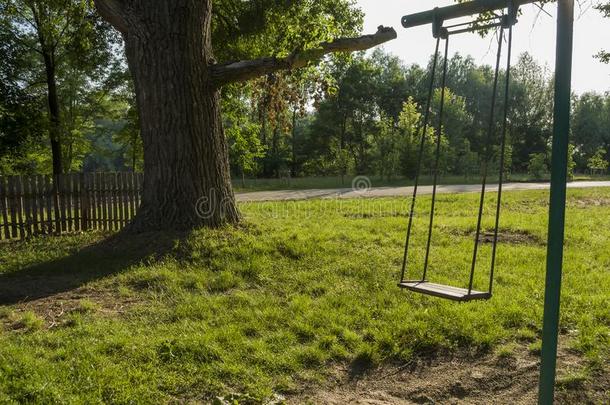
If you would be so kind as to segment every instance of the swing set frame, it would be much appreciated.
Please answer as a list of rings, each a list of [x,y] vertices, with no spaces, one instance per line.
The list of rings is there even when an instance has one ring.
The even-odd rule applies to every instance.
[[[507,9],[507,13],[487,18],[481,21],[460,23],[444,26],[445,21],[435,15],[432,27],[433,35],[436,39],[435,52],[430,77],[430,81],[419,148],[418,161],[412,197],[399,286],[415,292],[461,302],[490,299],[492,297],[494,274],[496,259],[503,181],[508,117],[513,28],[517,21],[518,10],[511,5]],[[468,289],[433,283],[427,281],[436,202],[441,140],[442,136],[448,62],[449,56],[449,40],[452,36],[467,33],[477,32],[499,27],[497,55],[490,106],[489,125],[487,129],[485,147],[483,153],[482,180],[473,255],[471,264]],[[416,280],[406,280],[411,237],[425,142],[431,114],[430,110],[438,64],[438,52],[441,40],[445,40],[441,85],[441,93],[437,127],[435,128],[436,144],[433,187],[424,264],[421,278]],[[495,123],[499,80],[505,29],[509,31],[508,38],[508,52],[505,78],[503,118],[500,140],[498,197],[496,204],[491,261],[487,291],[474,291],[474,277],[477,265],[489,168],[492,152],[491,146],[497,129]],[[486,22],[480,26],[479,22]]]
[[[538,404],[543,405],[553,405],[554,397],[559,321],[561,285],[563,262],[569,136],[570,125],[571,87],[573,46],[574,0],[558,0],[556,54],[551,179],[545,293],[541,360]],[[534,0],[475,0],[467,2],[404,16],[401,21],[404,29],[423,25],[432,24],[435,36],[446,36],[446,28],[440,28],[445,21],[508,8],[516,10],[523,5],[537,2]],[[438,295],[433,292],[435,285],[428,286],[425,291],[418,291],[447,298],[450,292],[446,286],[438,286],[441,290]],[[417,286],[402,286],[417,291]],[[464,297],[463,291],[457,291],[456,295]],[[490,298],[486,296],[471,299]],[[473,293],[471,284],[469,295]]]

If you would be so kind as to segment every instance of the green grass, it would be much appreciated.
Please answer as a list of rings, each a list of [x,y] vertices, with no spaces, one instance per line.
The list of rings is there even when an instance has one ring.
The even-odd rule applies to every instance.
[[[462,351],[488,353],[508,358],[522,347],[538,350],[541,329],[548,192],[507,192],[501,230],[508,238],[500,245],[494,298],[487,302],[457,304],[400,291],[396,286],[405,229],[405,199],[275,202],[242,205],[246,224],[239,229],[201,230],[185,236],[155,234],[124,240],[101,242],[105,235],[97,233],[0,244],[0,298],[8,304],[0,309],[0,401],[8,403],[166,403],[202,400],[236,393],[245,403],[295,391],[305,383],[323,382],[334,362],[348,365],[355,374],[385,363],[403,363],[420,356]],[[610,293],[610,189],[569,191],[565,271],[561,318],[562,340],[581,357],[586,370],[603,370],[610,354],[610,313],[607,306]],[[430,274],[431,280],[464,286],[467,282],[478,195],[439,195]],[[430,197],[422,197],[417,213],[412,261],[417,274],[425,241],[425,219]],[[475,286],[485,288],[490,247],[484,244]],[[562,388],[578,387],[588,371],[576,371],[562,380]],[[21,326],[14,319],[37,296],[39,304]],[[492,226],[493,194],[486,208],[485,228]]]
[[[327,176],[325,177],[308,177],[273,179],[246,179],[243,181],[240,179],[233,179],[233,184],[237,192],[269,191],[280,190],[327,189],[342,188],[351,188],[355,178],[361,176],[344,176],[343,180],[340,176]],[[370,181],[370,186],[375,187],[400,187],[413,185],[413,180],[402,177],[388,179],[373,175],[371,176],[366,176]],[[463,176],[445,175],[439,180],[439,184],[447,185],[460,184],[476,184],[480,183],[480,176]],[[510,174],[508,181],[517,182],[546,181],[534,178],[527,174]],[[578,174],[574,176],[573,181],[604,180],[610,180],[610,176]],[[433,180],[432,176],[423,175],[420,180],[422,185],[428,185],[432,184]],[[497,176],[491,176],[489,181],[497,181]]]

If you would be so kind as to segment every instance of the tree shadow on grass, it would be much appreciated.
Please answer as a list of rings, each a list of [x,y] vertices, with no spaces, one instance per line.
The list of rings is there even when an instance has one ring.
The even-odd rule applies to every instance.
[[[38,263],[1,274],[0,275],[0,305],[10,305],[28,302],[49,297],[74,290],[88,283],[118,274],[136,264],[164,256],[174,250],[177,241],[185,238],[186,234],[151,233],[138,235],[118,233],[94,244],[85,247],[70,255],[54,260]]]

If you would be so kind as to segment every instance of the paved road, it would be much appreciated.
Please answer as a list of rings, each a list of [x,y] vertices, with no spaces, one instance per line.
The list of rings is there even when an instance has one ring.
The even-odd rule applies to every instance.
[[[289,200],[302,200],[319,198],[334,199],[366,198],[383,197],[393,197],[408,196],[412,195],[413,187],[376,187],[366,190],[354,190],[350,188],[338,189],[323,189],[272,191],[237,193],[236,197],[239,202],[274,201]],[[437,193],[443,194],[458,193],[466,193],[479,192],[482,186],[476,185],[448,185],[438,186]],[[505,183],[503,189],[507,191],[518,190],[545,190],[550,188],[549,183]],[[610,187],[610,181],[584,181],[569,183],[567,188],[587,188]],[[418,194],[432,194],[432,186],[420,186],[418,190]],[[497,185],[489,185],[487,191],[497,191]]]

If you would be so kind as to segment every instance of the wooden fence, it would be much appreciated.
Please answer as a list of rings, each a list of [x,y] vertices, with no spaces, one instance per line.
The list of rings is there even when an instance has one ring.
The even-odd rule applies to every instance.
[[[107,230],[118,230],[125,226],[135,215],[139,206],[143,179],[142,174],[127,173],[83,173],[49,176],[37,175],[0,177],[0,239],[22,239],[39,234],[55,234],[96,229]]]

